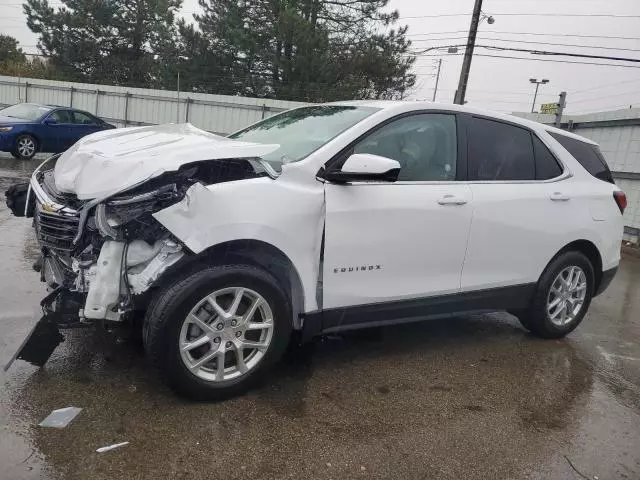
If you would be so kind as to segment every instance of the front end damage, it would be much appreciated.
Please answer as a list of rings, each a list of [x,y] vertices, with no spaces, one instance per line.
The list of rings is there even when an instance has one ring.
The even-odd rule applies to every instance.
[[[16,203],[24,206],[24,216],[33,216],[33,223],[41,251],[40,257],[34,266],[49,289],[49,293],[42,301],[43,316],[5,369],[17,358],[42,366],[63,338],[58,329],[97,326],[108,329],[132,324],[134,312],[146,309],[151,290],[159,285],[163,274],[192,252],[154,218],[154,214],[183,200],[190,187],[197,183],[203,185],[272,175],[257,160],[242,158],[234,158],[214,161],[208,160],[189,162],[115,193],[96,198],[82,200],[72,193],[60,191],[55,180],[56,155],[39,167],[33,174],[25,199]]]

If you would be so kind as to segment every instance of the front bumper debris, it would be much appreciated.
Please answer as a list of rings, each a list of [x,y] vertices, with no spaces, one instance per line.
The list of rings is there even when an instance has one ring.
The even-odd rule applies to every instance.
[[[91,324],[82,322],[78,314],[78,298],[67,290],[60,287],[54,290],[41,301],[44,316],[36,323],[16,352],[4,367],[4,371],[8,370],[16,359],[20,359],[42,368],[59,344],[63,342],[65,338],[60,332],[60,328],[74,328],[90,326]]]
[[[5,373],[16,359],[24,360],[34,365],[41,367],[45,364],[59,344],[64,341],[64,337],[60,332],[58,326],[47,317],[46,313],[35,325],[8,363],[4,367]]]

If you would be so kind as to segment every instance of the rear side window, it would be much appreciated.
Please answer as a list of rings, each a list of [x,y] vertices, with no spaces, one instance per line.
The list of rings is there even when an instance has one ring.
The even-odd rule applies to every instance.
[[[532,180],[536,179],[534,152],[531,134],[528,130],[500,122],[474,117],[471,122],[471,126],[468,137],[469,180]]]
[[[89,125],[98,123],[94,117],[89,116],[89,115],[79,111],[75,111],[73,112],[72,113],[74,118],[74,122],[72,123],[79,124]]]
[[[71,114],[71,112],[67,110],[57,110],[53,112],[52,112],[49,117],[50,118],[54,119],[57,123],[72,123]]]
[[[536,180],[545,180],[552,179],[561,175],[562,169],[553,155],[549,150],[536,135],[533,135],[533,142],[535,161]]]
[[[553,132],[549,132],[551,136],[559,142],[590,174],[599,179],[611,183],[615,183],[610,170],[598,146],[559,134]]]

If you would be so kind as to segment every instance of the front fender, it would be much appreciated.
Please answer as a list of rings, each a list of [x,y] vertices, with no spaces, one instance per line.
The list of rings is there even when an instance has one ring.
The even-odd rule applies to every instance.
[[[196,254],[216,245],[236,240],[257,240],[272,245],[284,253],[292,262],[300,277],[303,289],[305,311],[317,310],[316,289],[318,280],[322,231],[324,224],[324,192],[321,184],[302,185],[282,179],[259,178],[211,185],[194,184],[187,192],[183,200],[154,214],[155,218],[177,238]]]

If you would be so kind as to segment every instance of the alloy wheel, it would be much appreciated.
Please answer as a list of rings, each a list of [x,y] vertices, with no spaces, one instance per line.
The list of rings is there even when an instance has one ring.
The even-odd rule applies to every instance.
[[[32,156],[35,152],[36,147],[34,141],[29,137],[23,137],[18,140],[17,150],[21,157],[27,158]]]
[[[577,266],[568,266],[559,273],[552,283],[547,299],[547,314],[550,321],[557,326],[565,326],[573,321],[580,311],[585,301],[587,289],[587,277],[583,270]]]
[[[214,292],[201,299],[189,313],[183,323],[179,336],[179,349],[182,360],[187,369],[200,378],[209,382],[221,382],[240,377],[255,369],[265,355],[273,336],[274,324],[272,311],[267,301],[258,293],[250,289],[241,287],[229,287]]]

